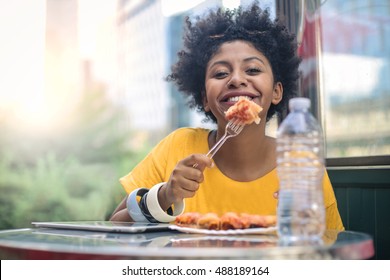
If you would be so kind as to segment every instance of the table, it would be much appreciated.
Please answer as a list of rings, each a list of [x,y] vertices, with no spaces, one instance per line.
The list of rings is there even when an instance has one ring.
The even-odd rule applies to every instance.
[[[87,259],[91,260],[102,259],[108,260],[113,259],[265,259],[269,260],[292,259],[368,259],[374,256],[374,248],[372,238],[368,234],[350,231],[326,231],[323,240],[323,244],[306,246],[280,246],[276,235],[228,235],[222,236],[194,234],[188,234],[170,230],[142,233],[110,233],[90,231],[41,228],[26,228],[0,231],[0,259]]]

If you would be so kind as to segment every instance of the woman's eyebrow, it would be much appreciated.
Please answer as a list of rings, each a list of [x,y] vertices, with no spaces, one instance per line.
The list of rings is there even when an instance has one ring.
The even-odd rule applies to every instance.
[[[242,61],[247,62],[252,60],[256,60],[260,62],[264,65],[265,65],[265,63],[261,58],[254,56],[246,58]],[[215,66],[216,65],[220,64],[225,65],[229,65],[229,62],[224,60],[219,60],[221,61],[216,61],[211,64],[208,68],[211,68]]]
[[[265,63],[261,58],[254,56],[253,57],[249,57],[244,59],[245,62],[253,60],[257,60],[263,64],[265,65]]]
[[[211,68],[215,66],[216,65],[220,64],[225,65],[229,65],[229,62],[228,62],[224,60],[219,60],[221,61],[216,61],[211,64],[208,68]]]

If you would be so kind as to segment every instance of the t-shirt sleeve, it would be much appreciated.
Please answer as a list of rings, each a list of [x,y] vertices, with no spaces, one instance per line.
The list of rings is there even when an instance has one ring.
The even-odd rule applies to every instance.
[[[323,180],[324,194],[324,200],[326,212],[326,221],[327,229],[344,230],[344,227],[338,210],[337,203],[333,188],[327,172],[325,172]]]
[[[170,153],[171,145],[175,134],[172,133],[158,143],[151,151],[139,164],[135,166],[133,170],[119,180],[122,185],[127,193],[129,193],[137,188],[150,188],[159,183],[167,181],[166,174],[167,158]]]

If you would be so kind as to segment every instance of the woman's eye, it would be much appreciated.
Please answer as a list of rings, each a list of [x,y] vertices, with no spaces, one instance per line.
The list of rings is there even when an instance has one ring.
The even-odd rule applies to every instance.
[[[255,75],[261,72],[262,71],[258,68],[249,68],[246,72],[251,75]]]
[[[229,74],[226,72],[221,72],[223,71],[215,73],[214,77],[218,79],[226,78],[225,77]]]

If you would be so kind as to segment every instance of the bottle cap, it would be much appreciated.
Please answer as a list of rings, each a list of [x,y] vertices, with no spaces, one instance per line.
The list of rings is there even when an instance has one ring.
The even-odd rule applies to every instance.
[[[311,105],[311,103],[310,99],[302,97],[297,97],[289,100],[289,107],[290,111],[295,110],[300,110],[309,109]]]

